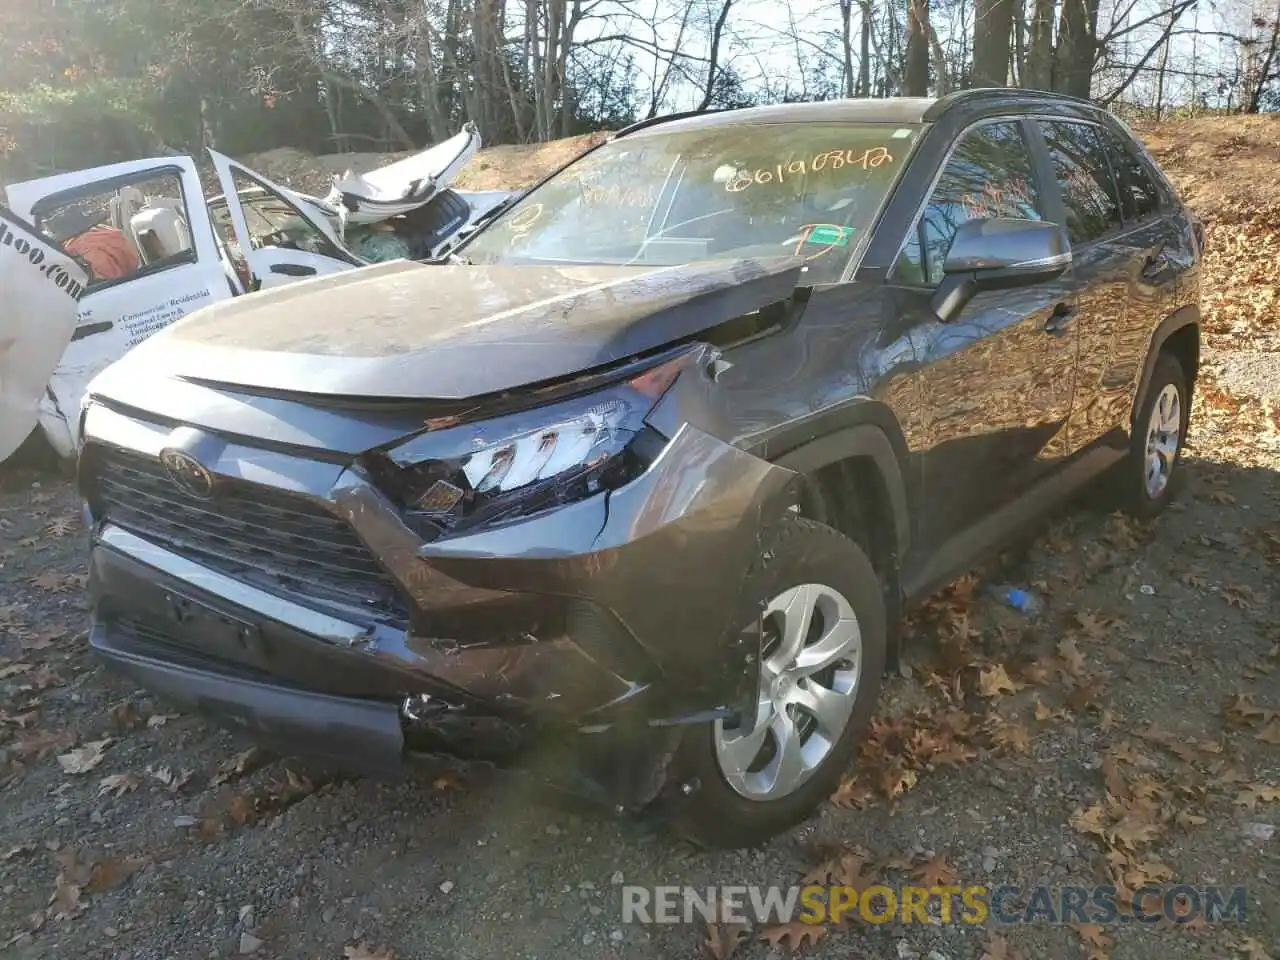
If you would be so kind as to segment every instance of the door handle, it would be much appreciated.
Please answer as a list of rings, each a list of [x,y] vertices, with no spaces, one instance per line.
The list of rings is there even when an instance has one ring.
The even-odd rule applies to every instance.
[[[1063,335],[1076,316],[1077,312],[1076,308],[1064,302],[1059,302],[1054,307],[1044,326],[1045,332],[1059,336]]]
[[[273,264],[270,268],[271,273],[296,277],[313,276],[317,273],[314,267],[296,264]]]

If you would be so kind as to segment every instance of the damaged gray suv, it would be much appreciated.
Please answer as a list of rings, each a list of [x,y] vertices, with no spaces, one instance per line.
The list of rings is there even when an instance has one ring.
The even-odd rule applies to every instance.
[[[901,613],[1104,472],[1138,513],[1154,513],[1169,499],[1198,368],[1200,227],[1138,142],[1110,115],[1085,102],[1020,90],[973,90],[943,98],[825,102],[663,118],[629,127],[532,188],[439,263],[398,261],[240,297],[199,311],[146,341],[93,382],[82,416],[81,488],[91,532],[92,648],[148,689],[248,730],[269,744],[359,773],[390,774],[424,753],[517,765],[625,810],[653,812],[704,845],[752,845],[802,820],[848,771],[897,645]]]

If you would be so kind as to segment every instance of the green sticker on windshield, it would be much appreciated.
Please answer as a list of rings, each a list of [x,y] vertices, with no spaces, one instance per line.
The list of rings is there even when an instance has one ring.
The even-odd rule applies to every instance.
[[[804,239],[804,243],[826,246],[838,246],[842,247],[847,245],[854,231],[854,227],[821,224],[812,226]]]

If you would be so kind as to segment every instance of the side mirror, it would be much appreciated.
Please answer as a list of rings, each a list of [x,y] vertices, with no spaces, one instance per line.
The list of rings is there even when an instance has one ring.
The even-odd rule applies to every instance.
[[[1048,222],[1007,218],[968,220],[958,227],[943,267],[944,279],[933,296],[933,307],[940,320],[947,323],[957,317],[969,301],[979,292],[1028,286],[1058,278],[1070,265],[1072,260],[1069,242],[1062,226]]]

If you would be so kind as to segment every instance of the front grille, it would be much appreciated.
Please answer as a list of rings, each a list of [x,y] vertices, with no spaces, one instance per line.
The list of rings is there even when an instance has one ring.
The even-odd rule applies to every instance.
[[[175,485],[155,458],[98,445],[88,448],[91,503],[98,516],[189,559],[265,589],[366,609],[387,621],[403,625],[407,620],[407,607],[397,585],[348,523],[306,496],[235,479],[221,478],[213,501],[194,500]]]

